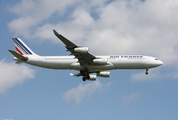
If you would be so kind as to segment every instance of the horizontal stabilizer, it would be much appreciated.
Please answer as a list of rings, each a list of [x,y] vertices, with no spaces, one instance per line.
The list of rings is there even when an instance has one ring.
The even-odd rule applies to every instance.
[[[17,58],[21,60],[26,61],[29,59],[25,57],[12,50],[7,50]]]

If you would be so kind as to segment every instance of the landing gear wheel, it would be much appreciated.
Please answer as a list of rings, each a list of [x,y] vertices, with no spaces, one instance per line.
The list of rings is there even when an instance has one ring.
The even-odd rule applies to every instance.
[[[88,75],[84,76],[83,76],[82,80],[85,81],[88,79],[90,79],[90,76]]]
[[[86,81],[86,77],[83,77],[82,80],[85,81]]]
[[[148,75],[148,72],[145,72],[146,75]]]
[[[147,68],[145,74],[148,75],[148,70]]]

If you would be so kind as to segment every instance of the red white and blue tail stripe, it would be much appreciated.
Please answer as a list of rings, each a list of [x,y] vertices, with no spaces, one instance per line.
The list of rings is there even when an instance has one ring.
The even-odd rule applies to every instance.
[[[23,41],[19,38],[12,38],[15,46],[16,51],[21,55],[34,55],[35,54]]]

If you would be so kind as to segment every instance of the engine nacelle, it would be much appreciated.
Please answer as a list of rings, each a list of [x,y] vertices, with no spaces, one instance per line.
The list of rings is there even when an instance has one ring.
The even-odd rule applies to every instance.
[[[106,64],[107,64],[107,59],[95,59],[94,58],[93,63],[99,64],[103,64],[101,65]]]
[[[97,76],[104,77],[110,77],[110,72],[106,71],[102,71],[98,73],[97,72]]]
[[[74,48],[75,53],[76,52],[83,53],[88,53],[89,49],[88,47],[76,47],[78,48]]]
[[[90,75],[89,73],[89,77],[91,78],[87,79],[88,80],[95,81],[97,77],[95,76],[97,75]]]

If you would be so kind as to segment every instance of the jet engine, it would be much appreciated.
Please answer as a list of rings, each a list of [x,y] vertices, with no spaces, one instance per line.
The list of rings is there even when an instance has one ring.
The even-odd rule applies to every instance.
[[[89,79],[86,80],[88,80],[95,81],[96,79],[96,75],[93,75],[89,74]]]
[[[110,77],[110,72],[106,71],[102,71],[98,73],[97,72],[97,76],[104,77]]]
[[[75,53],[76,52],[83,53],[88,53],[89,49],[88,47],[76,47],[78,48],[74,48]]]
[[[102,65],[107,64],[107,59],[95,59],[94,58],[93,63],[100,64]]]

